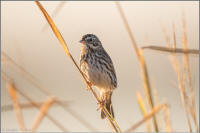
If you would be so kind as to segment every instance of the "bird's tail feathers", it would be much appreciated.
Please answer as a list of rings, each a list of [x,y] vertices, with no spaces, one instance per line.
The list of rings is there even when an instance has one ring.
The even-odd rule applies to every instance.
[[[114,113],[112,104],[111,99],[111,97],[112,93],[110,93],[103,96],[106,96],[105,101],[105,106],[108,111],[110,114],[110,116],[111,114],[114,119]],[[103,111],[102,109],[101,112],[101,117],[103,120],[106,116],[106,115]]]

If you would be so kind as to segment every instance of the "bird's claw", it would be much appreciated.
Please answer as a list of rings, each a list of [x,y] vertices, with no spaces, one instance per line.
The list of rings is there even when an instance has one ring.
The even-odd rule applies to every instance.
[[[105,100],[103,100],[97,103],[98,105],[97,112],[100,108],[101,110],[105,104]]]
[[[88,90],[86,91],[90,90],[90,89],[92,85],[93,84],[89,81],[87,81],[86,86],[88,86],[84,89]]]

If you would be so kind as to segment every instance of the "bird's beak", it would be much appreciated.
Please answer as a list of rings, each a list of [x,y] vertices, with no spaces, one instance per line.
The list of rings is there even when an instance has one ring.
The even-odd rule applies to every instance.
[[[79,42],[83,44],[85,44],[85,41],[81,40]]]

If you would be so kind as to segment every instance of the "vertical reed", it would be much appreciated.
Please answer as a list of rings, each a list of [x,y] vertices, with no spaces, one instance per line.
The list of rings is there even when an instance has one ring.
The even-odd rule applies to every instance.
[[[14,85],[13,84],[9,84],[9,82],[7,85],[9,94],[10,94],[11,99],[13,103],[14,110],[16,113],[17,118],[19,126],[21,130],[22,131],[26,131],[25,125],[24,122],[23,117],[20,106],[19,105],[18,97],[17,92]]]
[[[153,109],[154,105],[151,89],[149,78],[149,77],[146,64],[145,60],[143,56],[142,50],[138,49],[137,45],[132,32],[129,26],[128,22],[122,9],[119,2],[117,0],[116,5],[118,10],[122,20],[123,20],[123,22],[127,31],[133,47],[135,51],[138,58],[139,63],[140,63],[142,75],[143,77],[143,81],[146,97],[147,97],[150,108]],[[158,126],[157,125],[156,116],[153,116],[153,120],[154,126],[156,132],[159,132]]]
[[[172,64],[176,73],[179,87],[178,87],[180,94],[182,103],[186,117],[187,123],[188,123],[189,131],[192,132],[192,130],[191,123],[190,123],[188,111],[187,106],[188,97],[187,96],[185,87],[183,83],[183,78],[182,80],[181,74],[179,68],[179,64],[174,53],[171,53],[171,58]],[[164,35],[169,48],[171,48],[172,47],[170,43],[170,38],[166,31],[167,30],[163,27],[162,26],[163,33]],[[176,45],[176,40],[175,36],[176,37],[174,29],[173,30],[173,36],[174,48]]]
[[[49,97],[43,104],[41,107],[39,112],[38,113],[38,114],[35,119],[31,127],[31,131],[34,132],[35,132],[35,131],[45,116],[47,112],[51,105],[55,102],[55,98],[53,97]]]
[[[145,117],[147,113],[147,109],[145,107],[144,102],[140,93],[138,91],[136,94],[136,98],[140,109],[143,116],[144,117]],[[150,121],[146,121],[146,126],[147,132],[151,132],[151,128]]]
[[[190,103],[189,107],[190,105],[189,109],[192,117],[195,124],[196,131],[197,133],[199,129],[198,128],[198,124],[196,114],[195,102],[194,97],[194,91],[193,87],[192,82],[191,70],[189,62],[189,58],[188,54],[184,54],[184,60],[183,58],[184,63],[183,67],[184,69],[184,73],[188,76],[186,77],[187,79],[187,81],[185,79],[184,83],[186,84],[186,82],[188,81],[189,86],[190,90],[190,94],[189,98],[190,102],[189,105]],[[183,12],[182,16],[182,20],[183,32],[183,40],[182,45],[183,43],[183,48],[184,50],[188,50],[187,32],[186,29],[185,15]]]

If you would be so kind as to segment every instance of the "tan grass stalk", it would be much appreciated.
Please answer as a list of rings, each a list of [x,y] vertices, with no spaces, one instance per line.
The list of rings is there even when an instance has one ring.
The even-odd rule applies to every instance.
[[[60,1],[59,3],[53,11],[52,16],[51,14],[52,18],[55,18],[58,13],[59,13],[66,3],[68,1]],[[42,29],[43,33],[48,27],[48,23],[46,23]]]
[[[40,108],[40,106],[34,102],[31,98],[18,88],[15,87],[15,88],[20,95],[21,95],[28,101],[36,108],[39,110]],[[67,132],[68,130],[61,124],[56,120],[49,114],[47,113],[46,115],[48,119],[49,117],[49,121],[50,120],[62,131]],[[1,71],[1,75],[4,80],[9,84],[12,84],[13,80],[4,73],[6,72]]]
[[[7,105],[2,105],[1,107],[1,111],[4,112],[9,111],[15,109],[12,107],[14,106],[9,104]],[[21,109],[31,108],[35,107],[29,102],[25,102],[27,103],[19,103],[19,105]],[[54,104],[52,105],[57,105],[61,103],[65,103],[64,104],[63,106],[67,106],[72,103],[68,102],[69,101],[61,101],[55,100]],[[36,105],[40,106],[44,103],[40,102],[35,102],[35,104],[38,104]]]
[[[35,76],[31,76],[33,75],[27,71],[21,66],[18,64],[10,57],[3,51],[1,51],[2,57],[4,57],[5,60],[7,64],[11,63],[12,65],[9,66],[13,67],[13,66],[17,68],[17,70],[19,70],[21,75],[24,77],[26,77],[28,80],[29,81],[35,86],[37,86],[35,87],[41,90],[39,91],[41,91],[48,96],[52,94],[48,91],[48,89],[44,87],[40,87],[42,86],[37,82],[36,81],[34,77]]]
[[[135,51],[138,58],[139,62],[141,66],[141,68],[143,79],[144,85],[146,96],[147,97],[150,108],[153,109],[154,105],[153,100],[149,78],[147,68],[142,52],[142,50],[138,49],[137,45],[132,32],[129,26],[128,22],[122,9],[119,2],[117,0],[116,5],[122,19],[129,36],[130,39],[132,43],[132,45]],[[154,126],[156,132],[159,132],[158,126],[157,125],[156,116],[153,116],[153,120]]]
[[[147,111],[144,105],[144,102],[140,93],[138,91],[136,94],[136,98],[140,109],[143,116],[144,118],[147,114]],[[147,132],[151,132],[151,128],[150,121],[146,121],[146,126]]]
[[[192,79],[190,66],[189,61],[189,56],[186,54],[184,54],[184,66],[183,66],[185,69],[184,68],[185,72],[183,73],[187,74],[187,78],[190,90],[190,98],[189,98],[191,102],[190,103],[190,112],[192,117],[195,124],[196,131],[197,133],[199,129],[198,128],[198,124],[196,114],[195,102],[194,95],[194,91],[192,83]],[[183,13],[182,17],[183,33],[183,48],[184,50],[188,50],[188,46],[187,35],[186,27],[185,14]]]
[[[75,66],[78,70],[84,79],[85,82],[87,86],[92,92],[94,96],[99,103],[101,102],[98,96],[91,86],[90,87],[90,83],[89,83],[84,75],[77,64],[69,51],[69,50],[66,43],[61,34],[57,28],[53,21],[50,17],[46,11],[40,3],[39,1],[35,1],[37,5],[42,12],[52,29],[52,30],[56,36],[63,48],[65,52],[70,58]],[[114,119],[115,118],[109,117],[111,116],[105,107],[104,105],[102,108],[103,111],[106,115],[109,120],[110,120],[110,122],[112,123],[110,124],[116,126],[113,128],[117,129],[116,132],[121,132],[121,131],[118,125]]]
[[[188,98],[187,94],[185,93],[187,93],[184,87],[183,83],[180,73],[178,66],[179,68],[178,62],[175,56],[173,56],[172,59],[172,63],[177,75],[179,87],[178,86],[181,97],[181,99],[185,113],[189,129],[190,132],[192,132],[192,129],[191,124],[189,118],[189,113],[187,108]]]
[[[165,131],[168,132],[172,132],[171,124],[169,116],[169,107],[164,107],[164,113],[165,127]]]
[[[92,131],[96,131],[97,133],[98,129],[97,129],[93,126],[86,120],[75,111],[71,109],[67,106],[65,106],[65,103],[61,102],[57,104],[60,104],[58,105],[62,105],[61,106],[64,110],[65,111],[69,113],[82,124],[87,128]]]
[[[47,96],[52,96],[52,95],[48,90],[48,88],[46,88],[39,83],[38,83],[36,78],[30,73],[23,68],[23,67],[18,64],[10,57],[4,52],[2,50],[2,57],[5,59],[6,63],[10,64],[11,67],[16,67],[17,69],[24,78],[25,78],[37,88],[35,89],[38,89],[44,94]],[[63,106],[66,104],[62,102],[57,103],[64,109],[64,111],[68,112],[69,113],[82,124],[86,127],[92,131],[99,131],[89,123],[88,122],[88,121],[83,118],[74,111],[72,111],[69,107]],[[58,97],[55,98],[60,101]]]
[[[188,110],[187,107],[188,99],[185,87],[183,83],[183,81],[181,77],[181,74],[179,70],[179,64],[174,53],[171,53],[171,58],[172,64],[176,73],[178,81],[179,88],[178,86],[178,88],[180,93],[181,99],[185,114],[189,129],[190,132],[192,132],[192,129],[191,124],[189,118]],[[164,35],[167,43],[170,49],[172,47],[170,43],[169,35],[167,34],[166,30],[162,25],[163,33]],[[174,46],[175,48],[176,39],[177,38],[172,38],[175,39],[174,42]],[[173,30],[173,34],[175,34],[174,28]],[[174,37],[176,36],[174,35],[173,35]]]
[[[190,54],[198,54],[199,56],[199,50],[193,49],[189,49],[185,50],[180,48],[172,48],[160,46],[156,46],[150,45],[149,46],[145,46],[141,48],[145,50],[146,49],[147,49],[159,51],[163,52],[172,53],[187,54],[185,55]]]
[[[158,93],[156,88],[154,86],[153,92],[154,96],[155,106],[160,104],[160,101],[158,97]],[[161,117],[160,113],[157,113],[156,116],[158,124],[158,127],[161,131],[162,129],[162,124]]]
[[[14,110],[16,113],[17,118],[20,130],[22,131],[26,131],[25,125],[24,122],[23,117],[20,106],[19,105],[18,97],[17,92],[14,85],[12,84],[7,84],[9,94],[10,94],[11,99],[13,103]]]
[[[153,108],[150,113],[148,113],[144,116],[142,120],[139,121],[135,124],[123,132],[132,132],[141,125],[156,114],[156,113],[162,109],[164,107],[169,105],[165,104],[162,104],[160,105],[159,105]]]
[[[31,127],[31,131],[34,132],[35,132],[35,131],[45,116],[47,112],[53,103],[54,103],[55,99],[54,97],[49,97],[44,103],[41,107],[39,112],[37,116],[36,117],[36,118],[33,123]]]

